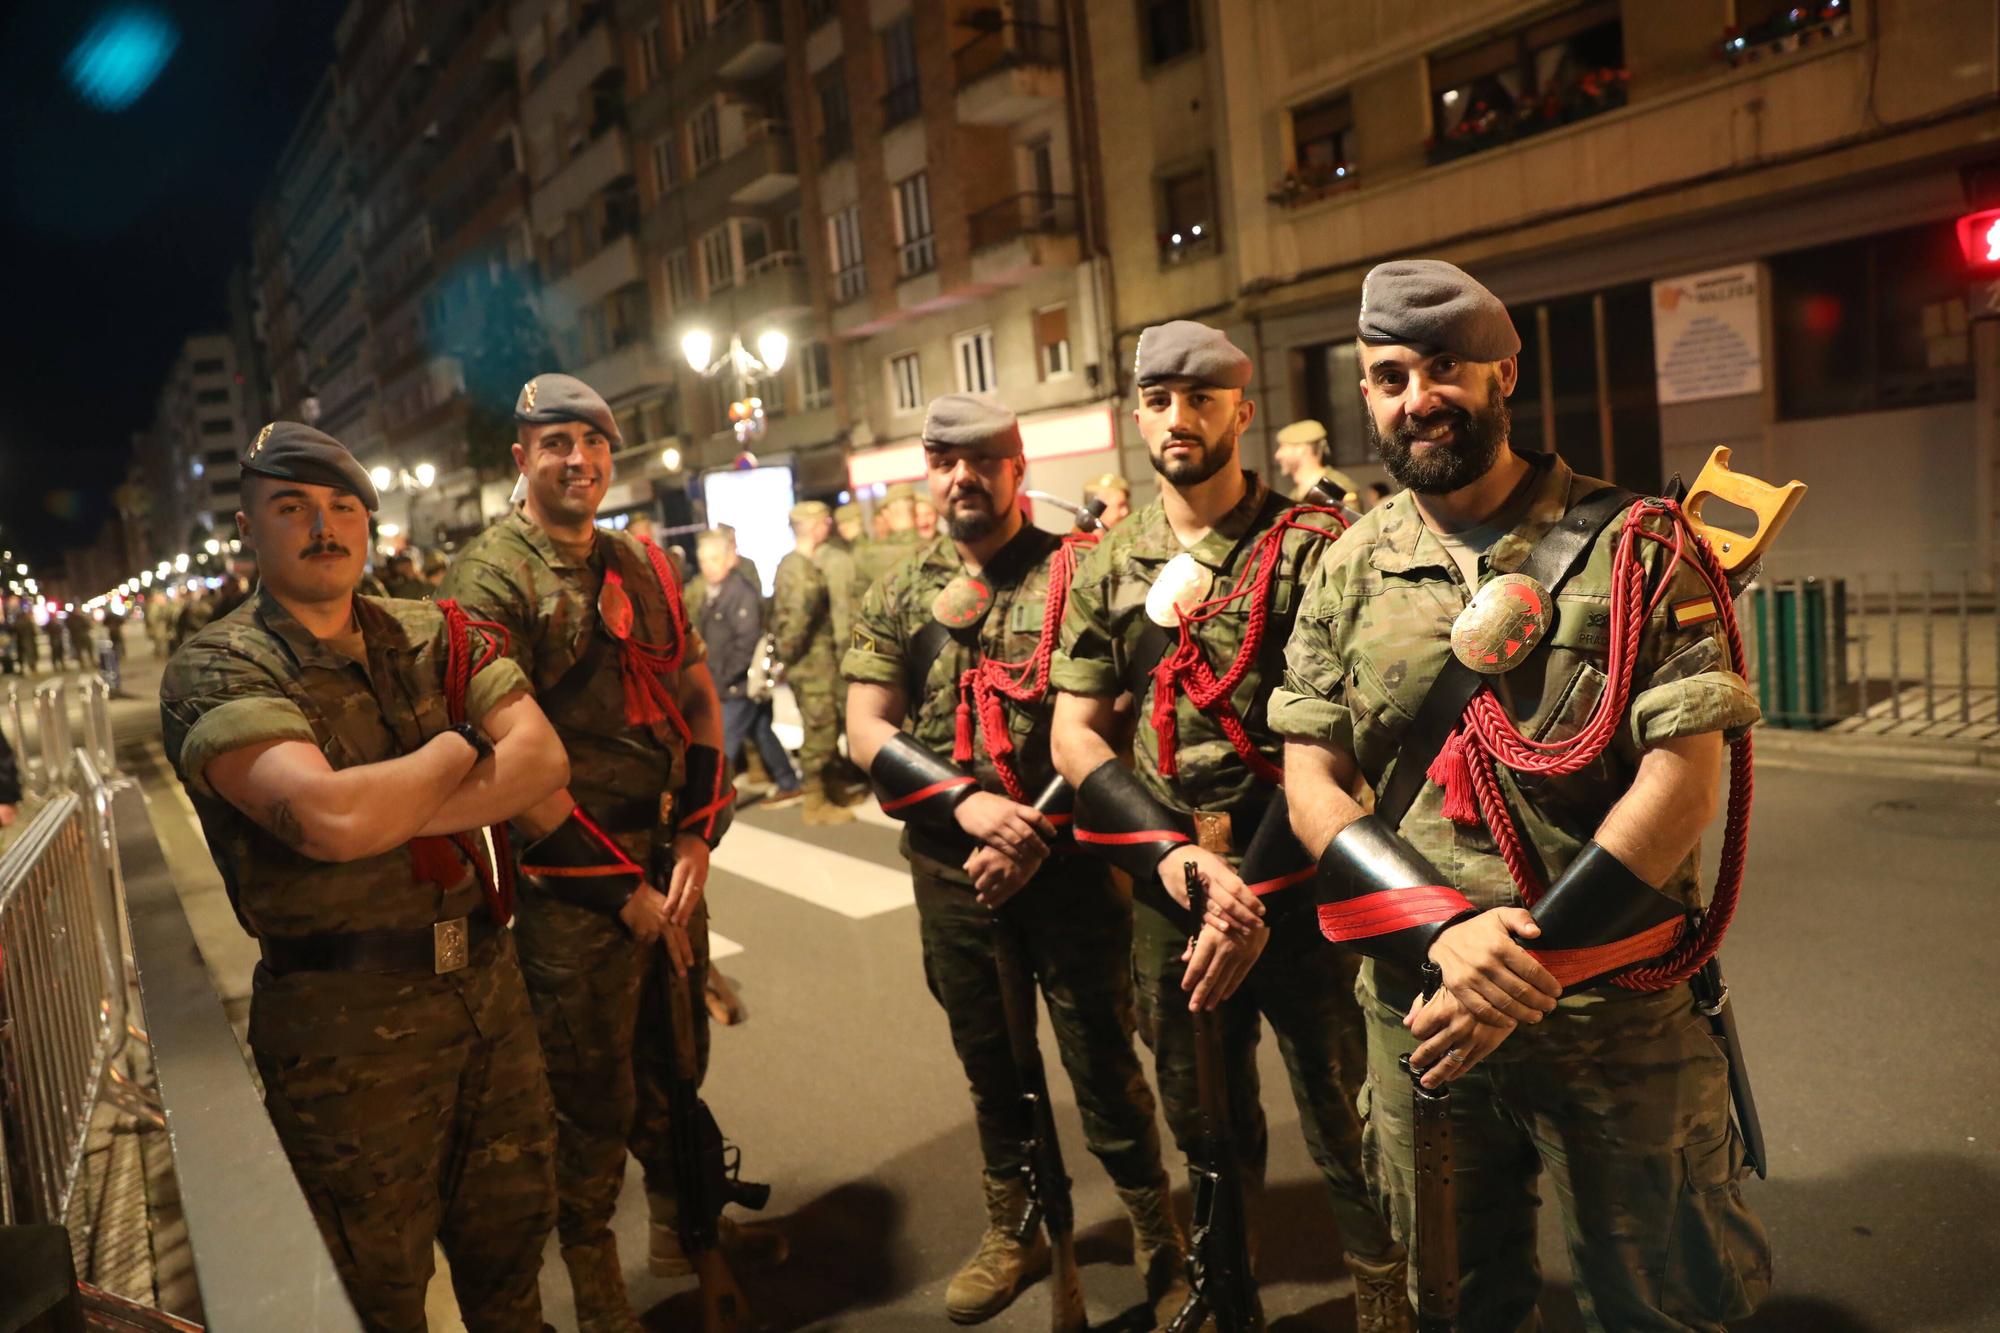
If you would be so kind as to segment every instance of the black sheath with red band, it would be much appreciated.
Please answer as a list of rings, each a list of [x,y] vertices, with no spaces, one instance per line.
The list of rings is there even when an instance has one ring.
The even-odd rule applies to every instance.
[[[1529,910],[1543,932],[1527,946],[1565,989],[1580,986],[1633,965],[1672,953],[1688,925],[1690,913],[1684,905],[1647,884],[1594,840],[1587,845]]]
[[[906,822],[958,832],[954,809],[979,790],[975,777],[963,768],[925,748],[907,733],[898,732],[882,745],[870,767],[869,777],[877,789],[883,812]]]
[[[580,808],[574,808],[568,818],[554,830],[521,849],[519,872],[528,884],[548,895],[614,917],[642,882],[643,872]]]
[[[684,781],[678,797],[677,832],[691,833],[699,837],[712,849],[716,847],[732,822],[735,791],[721,753],[716,747],[694,744],[686,748]]]
[[[1181,820],[1154,799],[1131,772],[1115,759],[1105,761],[1087,776],[1077,791],[1074,832],[1078,846],[1127,871],[1139,885],[1154,880],[1161,859],[1173,849],[1192,841],[1181,828]]]
[[[1476,914],[1477,909],[1432,866],[1378,816],[1371,814],[1353,822],[1330,842],[1320,858],[1316,880],[1320,929],[1328,940],[1348,945],[1366,956],[1417,971],[1427,960],[1431,944],[1447,926]]]

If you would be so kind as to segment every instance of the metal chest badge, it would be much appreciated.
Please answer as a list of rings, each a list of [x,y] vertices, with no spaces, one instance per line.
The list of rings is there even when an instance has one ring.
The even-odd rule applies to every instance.
[[[954,578],[941,589],[932,603],[932,614],[939,623],[952,630],[962,630],[978,625],[991,605],[993,598],[992,590],[980,580],[970,575],[962,574]]]
[[[1453,620],[1451,649],[1459,661],[1475,672],[1491,675],[1505,673],[1520,663],[1546,635],[1556,619],[1554,602],[1546,586],[1523,574],[1504,574],[1491,579],[1478,589],[1468,606]]]
[[[599,592],[597,606],[600,623],[613,638],[622,643],[631,638],[635,615],[632,599],[615,571],[608,571]]]
[[[1179,625],[1184,615],[1206,599],[1212,584],[1211,574],[1191,553],[1183,552],[1169,560],[1148,590],[1145,605],[1148,618],[1161,627],[1172,629]]]

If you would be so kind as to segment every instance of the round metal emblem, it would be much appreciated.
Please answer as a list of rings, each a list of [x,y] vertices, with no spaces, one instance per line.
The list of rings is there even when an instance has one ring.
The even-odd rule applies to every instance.
[[[608,633],[621,642],[630,639],[635,616],[632,600],[620,580],[607,577],[600,590],[597,600],[597,608],[600,620]]]
[[[992,601],[992,590],[981,581],[968,574],[953,578],[938,594],[932,605],[933,615],[938,622],[953,630],[969,628],[976,625],[982,620]]]
[[[1165,628],[1177,628],[1184,615],[1207,598],[1211,584],[1211,574],[1189,552],[1183,552],[1170,559],[1147,592],[1145,607],[1149,619]]]
[[[1458,660],[1474,671],[1484,674],[1502,674],[1520,663],[1552,627],[1556,612],[1550,591],[1534,579],[1517,573],[1493,577],[1478,590],[1469,605],[1457,616],[1452,626],[1451,647]]]

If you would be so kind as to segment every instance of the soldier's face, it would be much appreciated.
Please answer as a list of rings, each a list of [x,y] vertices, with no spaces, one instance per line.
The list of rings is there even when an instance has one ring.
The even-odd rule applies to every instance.
[[[1218,388],[1187,379],[1172,379],[1143,386],[1134,415],[1154,470],[1173,486],[1188,487],[1201,484],[1236,462],[1238,440],[1254,416],[1254,404],[1238,390]]]
[[[1493,467],[1501,446],[1507,442],[1510,421],[1505,399],[1513,391],[1519,370],[1516,357],[1490,363],[1468,362],[1447,353],[1430,355],[1402,346],[1375,347],[1361,346],[1364,377],[1361,384],[1370,436],[1393,480],[1418,494],[1448,494],[1475,482]]]
[[[943,514],[950,536],[959,541],[978,541],[998,530],[1008,512],[1016,507],[1019,485],[1025,471],[1025,460],[1019,457],[988,458],[968,449],[926,449],[927,479],[933,504],[932,527],[934,535],[938,515]]]
[[[528,482],[529,500],[535,510],[568,525],[592,522],[608,488],[612,476],[611,445],[605,434],[584,422],[559,422],[524,426],[513,450],[515,461]]]
[[[926,540],[933,538],[937,531],[939,520],[938,510],[934,506],[919,502],[914,509],[914,524],[919,536]]]
[[[281,598],[311,603],[337,601],[349,597],[360,581],[369,544],[367,509],[358,497],[346,491],[320,485],[254,476],[245,480],[246,509],[236,515],[239,534],[245,545],[256,553],[263,581]]]
[[[1273,453],[1274,461],[1281,472],[1287,476],[1296,478],[1301,471],[1317,462],[1317,446],[1298,443],[1280,444]]]
[[[843,540],[851,543],[859,539],[861,535],[862,525],[859,517],[852,517],[839,520],[838,529]]]
[[[829,516],[824,516],[815,520],[812,536],[815,544],[824,544],[829,541],[833,531],[833,519]]]
[[[1100,521],[1107,527],[1114,527],[1131,513],[1128,493],[1119,490],[1111,490],[1104,493],[1105,506],[1100,516]]]

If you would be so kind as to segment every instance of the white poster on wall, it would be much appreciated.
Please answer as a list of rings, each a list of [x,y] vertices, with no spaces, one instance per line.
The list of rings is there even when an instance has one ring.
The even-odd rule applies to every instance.
[[[1664,405],[1760,392],[1763,388],[1758,265],[1744,264],[1652,283],[1654,337],[1658,401]]]
[[[702,487],[709,525],[734,527],[738,553],[750,559],[758,570],[766,597],[773,593],[776,566],[794,548],[789,512],[795,501],[792,468],[784,466],[767,466],[741,470],[716,470],[702,474]]]

